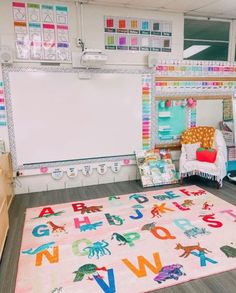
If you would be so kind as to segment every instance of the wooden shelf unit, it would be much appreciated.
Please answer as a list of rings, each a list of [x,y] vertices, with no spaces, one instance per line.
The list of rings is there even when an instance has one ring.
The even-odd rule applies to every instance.
[[[13,190],[13,172],[12,168],[11,157],[9,153],[4,153],[6,154],[0,154],[0,260],[2,253],[3,249],[9,227],[9,221],[8,210],[9,208],[14,195]]]

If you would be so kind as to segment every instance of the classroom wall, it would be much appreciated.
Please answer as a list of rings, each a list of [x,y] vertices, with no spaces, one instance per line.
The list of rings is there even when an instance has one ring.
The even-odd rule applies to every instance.
[[[30,3],[39,3],[68,5],[69,11],[70,46],[72,51],[80,51],[76,44],[78,38],[82,38],[86,48],[96,49],[100,49],[104,50],[104,16],[132,16],[142,18],[155,19],[171,21],[173,26],[172,49],[172,53],[157,53],[159,59],[182,59],[183,49],[183,14],[160,13],[156,11],[121,8],[121,7],[98,6],[85,4],[76,6],[74,2],[52,1],[39,1],[31,0]],[[109,168],[106,174],[99,176],[95,169],[91,176],[87,177],[79,173],[78,177],[70,179],[65,175],[61,180],[56,181],[52,179],[50,174],[18,177],[15,182],[15,189],[16,193],[21,193],[74,187],[86,185],[99,184],[129,180],[133,180],[139,178],[135,165],[131,165],[122,167],[119,173],[115,174]],[[132,53],[119,51],[105,51],[108,56],[107,68],[127,68],[125,69],[135,68],[139,69],[146,68],[147,60],[147,52]],[[0,1],[0,46],[8,46],[13,49],[14,58],[15,58],[14,47],[15,40],[11,6],[12,0]],[[9,151],[8,131],[6,127],[0,129],[0,137],[6,141],[6,147]],[[22,65],[29,66],[36,65],[40,66],[39,63],[25,62],[17,62],[13,66]],[[72,66],[65,63],[63,66]],[[0,77],[1,79],[2,70],[0,70]]]
[[[42,1],[31,0],[30,3],[53,4],[67,5],[69,9],[70,46],[72,51],[80,51],[76,44],[78,38],[82,38],[87,48],[104,50],[104,15],[111,16],[131,16],[140,18],[157,19],[161,20],[172,21],[172,53],[156,53],[159,60],[182,60],[183,52],[183,42],[184,20],[183,14],[161,13],[157,11],[132,9],[108,6],[100,6],[85,4],[81,5],[70,2],[56,1],[52,0],[50,1],[40,0]],[[50,174],[17,177],[15,181],[15,193],[23,193],[65,188],[122,181],[138,179],[139,175],[135,164],[122,167],[119,173],[114,174],[109,167],[106,174],[100,175],[94,170],[92,176],[85,177],[79,170],[79,174],[75,179],[68,178],[65,173],[61,180],[53,180]],[[134,69],[146,69],[148,52],[144,52],[110,51],[107,50],[108,60],[106,68]],[[12,14],[12,0],[0,1],[0,46],[8,46],[13,49],[14,58],[15,41]],[[7,127],[0,127],[0,138],[4,139],[6,143],[6,148],[9,152],[9,144]],[[29,62],[15,62],[13,66],[41,66],[39,63]],[[71,64],[64,64],[63,66],[71,67]],[[0,66],[0,78],[1,80],[2,71]],[[174,154],[177,159],[179,154]]]
[[[197,105],[197,117],[196,121],[198,126],[211,126],[217,128],[219,128],[219,122],[223,120],[223,101],[221,100],[198,100]]]
[[[183,53],[183,27],[184,21],[183,14],[179,13],[163,13],[156,11],[135,9],[107,6],[100,6],[89,4],[81,4],[76,5],[75,2],[47,0],[31,0],[30,3],[38,3],[68,5],[69,10],[70,43],[72,51],[79,50],[76,45],[78,37],[84,41],[85,47],[93,49],[100,49],[104,50],[104,16],[122,16],[154,19],[172,21],[172,31],[173,29],[172,45],[173,49],[171,53],[164,53],[166,52],[157,53],[160,59],[182,59]],[[8,0],[0,1],[0,45],[9,46],[14,49],[14,31],[12,15],[12,1]],[[108,56],[108,64],[115,64],[126,65],[133,64],[139,66],[145,65],[147,61],[147,52],[130,53],[126,51],[122,52],[112,51],[107,50],[106,53]]]

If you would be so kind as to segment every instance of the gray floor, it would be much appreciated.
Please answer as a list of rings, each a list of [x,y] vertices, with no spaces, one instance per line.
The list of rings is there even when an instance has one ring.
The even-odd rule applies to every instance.
[[[26,208],[59,203],[96,198],[112,195],[116,195],[143,191],[139,181],[133,181],[129,182],[125,182],[85,187],[55,191],[42,192],[15,196],[10,209],[10,227],[2,259],[0,265],[0,293],[12,293],[14,292],[17,269],[17,264],[20,251],[20,246],[24,220],[24,213]],[[192,281],[181,284],[180,285],[158,290],[158,293],[186,293],[206,293],[210,292],[219,293],[225,292],[230,293],[236,293],[236,270],[223,273]],[[236,185],[225,182],[222,189],[217,190],[215,185],[210,182],[193,179],[190,183],[189,179],[185,184],[195,184],[200,186],[232,204],[236,205]],[[165,186],[158,188],[146,188],[145,191],[166,188]],[[83,292],[80,288],[79,292]],[[177,185],[170,187],[176,187]]]

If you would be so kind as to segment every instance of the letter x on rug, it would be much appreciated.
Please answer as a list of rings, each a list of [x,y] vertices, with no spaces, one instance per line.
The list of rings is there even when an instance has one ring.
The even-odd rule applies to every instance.
[[[81,201],[27,209],[18,269],[16,288],[16,293],[73,293],[77,292],[86,293],[109,293],[146,292],[207,276],[236,268],[236,207],[196,186],[184,187],[109,197],[85,201]]]

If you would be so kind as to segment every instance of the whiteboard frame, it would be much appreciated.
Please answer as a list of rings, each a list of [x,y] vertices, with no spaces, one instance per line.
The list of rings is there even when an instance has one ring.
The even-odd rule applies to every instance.
[[[3,71],[3,78],[5,91],[5,95],[8,127],[9,139],[10,151],[12,156],[13,166],[13,170],[18,170],[37,169],[43,166],[51,167],[56,166],[62,166],[78,164],[82,163],[87,164],[97,162],[101,162],[120,161],[126,159],[135,159],[135,155],[131,155],[113,156],[103,157],[83,159],[69,160],[48,162],[36,163],[22,165],[18,164],[16,148],[16,142],[13,118],[13,113],[11,91],[10,78],[9,76],[11,72],[35,72],[52,73],[56,72],[60,73],[73,73],[77,74],[80,72],[87,72],[83,69],[75,69],[64,67],[37,67],[25,66],[3,65],[2,69]],[[94,74],[110,73],[115,74],[140,74],[140,79],[143,74],[151,74],[150,70],[128,70],[100,69],[91,69],[88,71]]]

